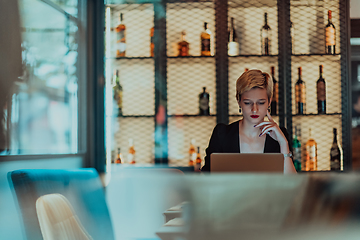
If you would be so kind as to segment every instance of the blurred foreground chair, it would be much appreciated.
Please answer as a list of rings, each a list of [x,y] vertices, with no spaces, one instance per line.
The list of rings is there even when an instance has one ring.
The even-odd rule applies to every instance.
[[[70,203],[63,195],[59,194],[48,194],[39,198],[36,202],[36,210],[42,234],[44,240],[69,240],[73,239],[80,240],[92,240],[91,236],[85,230],[78,218],[74,212]]]
[[[33,240],[43,239],[36,211],[36,202],[39,197],[49,194],[57,193],[61,194],[69,201],[79,220],[86,231],[94,239],[105,239],[110,240],[114,239],[114,235],[109,212],[105,198],[104,190],[98,174],[95,169],[76,169],[72,170],[48,169],[34,169],[32,170],[17,170],[8,173],[8,180],[14,191],[14,197],[17,201],[24,228],[26,239]]]

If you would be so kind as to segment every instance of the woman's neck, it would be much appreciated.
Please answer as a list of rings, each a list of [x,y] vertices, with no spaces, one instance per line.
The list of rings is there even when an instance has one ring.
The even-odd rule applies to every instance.
[[[244,119],[243,119],[239,121],[239,133],[242,134],[246,135],[248,137],[255,138],[253,137],[258,137],[261,132],[260,128],[256,128],[255,129],[254,124],[248,122]]]

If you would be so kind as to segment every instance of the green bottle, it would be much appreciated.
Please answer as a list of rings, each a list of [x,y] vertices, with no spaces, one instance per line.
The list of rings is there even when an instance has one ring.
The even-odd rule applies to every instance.
[[[294,166],[297,172],[300,172],[301,170],[301,142],[299,139],[298,129],[295,125],[295,134],[293,135],[293,139],[292,143],[294,156],[293,161]]]

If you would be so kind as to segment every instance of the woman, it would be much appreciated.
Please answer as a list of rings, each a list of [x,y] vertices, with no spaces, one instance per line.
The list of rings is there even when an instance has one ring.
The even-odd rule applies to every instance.
[[[258,70],[250,70],[243,73],[238,79],[236,83],[236,98],[239,105],[239,110],[243,115],[243,119],[228,125],[222,124],[218,124],[214,129],[207,149],[206,150],[205,164],[201,171],[210,171],[210,154],[215,152],[236,153],[284,153],[284,173],[296,173],[291,157],[292,157],[289,145],[288,135],[285,128],[281,128],[275,123],[269,113],[269,109],[273,92],[273,82],[269,74]],[[264,116],[268,116],[269,121],[264,121]]]

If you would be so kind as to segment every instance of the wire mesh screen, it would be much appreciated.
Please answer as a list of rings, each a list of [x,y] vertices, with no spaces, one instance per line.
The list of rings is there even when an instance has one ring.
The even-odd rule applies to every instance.
[[[200,153],[202,160],[205,155],[205,149],[207,148],[213,129],[216,124],[216,117],[200,116],[202,117],[171,117],[168,122],[169,136],[169,164],[172,165],[184,166],[188,165],[189,161],[189,154],[190,144],[193,143],[194,147],[200,147]]]
[[[292,42],[292,59],[291,76],[293,127],[293,131],[301,142],[302,170],[305,170],[306,152],[306,144],[310,138],[314,139],[317,145],[317,171],[330,170],[330,151],[333,141],[333,128],[337,128],[338,138],[340,145],[342,145],[342,113],[341,74],[340,39],[340,29],[339,20],[340,14],[339,5],[339,1],[332,1],[328,0],[322,1],[312,1],[292,0],[290,3],[290,16],[292,24],[291,30]],[[301,67],[301,78],[305,83],[304,104],[303,113],[299,114],[295,84],[299,78],[299,68]],[[325,108],[319,105],[318,101],[321,97],[319,91],[320,65],[322,65],[323,77],[325,80]]]
[[[120,83],[123,89],[122,106],[122,115],[126,116],[131,115],[154,115],[154,101],[155,96],[154,89],[154,63],[153,59],[119,59],[113,62],[113,72],[117,70],[119,71],[119,75]]]
[[[121,57],[150,57],[151,30],[154,25],[154,10],[153,4],[117,4],[115,5],[108,5],[112,8],[111,15],[111,22],[110,26],[112,31],[111,32],[110,40],[111,42],[111,53],[110,57],[120,57],[116,53],[118,48],[122,48],[119,41],[119,32],[118,28],[121,23],[125,26],[125,39],[124,43],[125,53]],[[120,15],[122,15],[122,19],[120,19]]]
[[[215,69],[215,59],[206,57],[204,58],[172,58],[168,59],[167,76],[168,109],[168,115],[176,115],[183,114],[190,115],[199,115],[199,94],[203,91],[203,87],[206,87],[206,92],[208,92],[210,96],[209,104],[210,108],[210,114],[216,114],[215,103],[216,103]]]
[[[188,165],[189,161],[189,148],[192,140],[195,148],[200,146],[200,152],[202,159],[213,129],[216,124],[216,117],[212,116],[199,116],[199,96],[203,91],[204,86],[209,96],[209,102],[210,114],[216,114],[216,99],[215,60],[213,56],[215,53],[215,11],[213,1],[201,2],[185,2],[169,1],[166,5],[167,17],[166,21],[167,27],[167,53],[168,57],[167,64],[167,74],[168,114],[171,116],[168,121],[169,164],[178,165]],[[206,56],[202,56],[201,50],[202,46],[201,36],[205,29],[204,22],[210,34],[210,54]],[[180,56],[179,43],[184,39],[188,44],[188,53],[184,56]]]
[[[239,44],[239,55],[262,55],[261,46],[261,30],[265,24],[265,12],[267,15],[267,23],[270,28],[271,35],[269,37],[270,46],[269,55],[274,55],[278,54],[278,34],[277,5],[277,1],[272,0],[270,1],[250,1],[232,0],[228,2],[229,29],[231,26],[230,18],[234,18],[234,28],[235,28]]]
[[[123,163],[130,163],[129,149],[133,143],[135,151],[135,162],[140,164],[147,163],[152,163],[154,158],[154,122],[153,118],[135,117],[127,117],[125,118],[121,117],[113,120],[115,125],[114,132],[114,138],[115,152],[116,154],[119,147],[120,149]]]
[[[131,163],[128,154],[130,147],[129,141],[133,143],[135,150],[135,163],[149,163],[153,161],[154,157],[154,117],[155,103],[154,60],[151,56],[151,32],[154,25],[154,9],[153,4],[112,4],[107,6],[111,9],[107,13],[109,17],[106,22],[106,27],[109,33],[106,36],[107,77],[107,81],[111,82],[110,86],[114,90],[106,92],[113,95],[112,100],[113,110],[107,112],[112,112],[113,119],[111,123],[111,132],[113,138],[111,147],[113,161],[119,149],[120,148],[123,163]],[[119,94],[116,81],[116,73],[117,71],[118,81],[121,87],[121,97],[116,96]],[[118,103],[120,97],[120,103]]]
[[[331,20],[335,28],[335,53],[339,53],[340,47],[340,40],[339,11],[339,1],[327,0],[322,1],[316,0],[309,1],[307,0],[292,0],[290,10],[292,24],[293,54],[325,54],[325,29],[329,19],[328,12],[330,9],[331,13]]]
[[[293,133],[296,127],[302,146],[302,160],[305,160],[305,144],[310,137],[309,128],[313,128],[311,137],[317,142],[318,166],[317,170],[330,170],[329,153],[333,137],[333,128],[338,128],[338,139],[341,143],[343,122],[342,109],[342,87],[343,71],[341,67],[342,60],[340,50],[340,18],[339,1],[321,0],[290,0],[291,37],[292,46],[291,69],[279,57],[279,33],[290,29],[278,29],[279,6],[284,6],[273,0],[244,1],[238,0],[228,1],[227,9],[221,5],[224,9],[215,6],[214,1],[180,1],[170,0],[163,4],[166,15],[166,25],[159,24],[160,28],[166,26],[166,40],[161,39],[166,46],[166,62],[163,58],[162,51],[158,60],[152,58],[152,41],[154,22],[154,4],[121,4],[111,5],[111,23],[110,46],[111,72],[119,69],[119,78],[123,89],[122,106],[122,115],[115,122],[115,147],[128,148],[128,139],[133,137],[136,149],[139,149],[138,162],[149,162],[153,160],[154,134],[155,84],[155,65],[166,71],[166,81],[160,83],[166,84],[166,93],[157,93],[166,96],[162,101],[166,101],[168,122],[168,155],[170,164],[179,165],[188,165],[190,141],[195,139],[195,147],[199,146],[202,159],[213,129],[220,115],[225,115],[216,110],[216,106],[227,106],[230,123],[242,119],[235,96],[236,90],[236,80],[247,69],[258,69],[270,73],[271,66],[275,68],[274,79],[291,85],[291,102],[286,103],[285,116],[292,116]],[[224,13],[228,15],[229,38],[233,45],[228,44],[228,59],[227,79],[222,79],[215,74],[219,71],[219,56],[225,54],[215,36],[220,27],[226,28],[225,22],[219,23]],[[298,116],[295,92],[299,66],[302,68],[302,79],[305,83],[306,91],[303,114]],[[323,65],[323,76],[325,80],[326,104],[326,113],[318,114],[317,81],[319,77],[319,65]],[[203,86],[209,95],[209,116],[200,116],[199,94],[203,93]],[[121,23],[126,26],[126,42],[119,40],[118,27]],[[279,75],[285,71],[291,75],[291,79],[279,79]],[[126,46],[126,51],[118,57],[118,48]],[[279,116],[275,116],[275,121],[280,122]],[[222,83],[229,87],[224,90]],[[280,90],[278,94],[287,94]],[[220,98],[228,95],[228,99]],[[289,12],[288,7],[286,11],[288,17]],[[210,49],[206,50],[210,42]]]
[[[178,56],[178,44],[181,40],[182,31],[186,33],[186,40],[189,44],[189,56],[201,56],[201,44],[200,37],[202,32],[204,32],[204,23],[207,22],[207,27],[211,33],[210,37],[211,55],[214,55],[215,43],[215,15],[214,4],[212,1],[204,2],[190,2],[180,3],[176,1],[169,1],[166,6],[167,16],[166,22],[167,26],[167,56]]]

